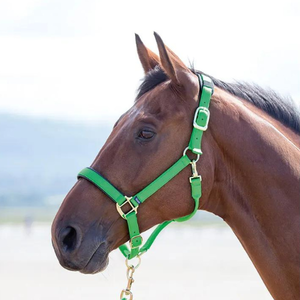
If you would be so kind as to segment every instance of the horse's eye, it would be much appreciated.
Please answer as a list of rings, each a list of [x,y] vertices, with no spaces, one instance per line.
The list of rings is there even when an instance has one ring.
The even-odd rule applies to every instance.
[[[139,139],[144,140],[150,140],[155,134],[155,133],[149,130],[144,130],[140,131],[140,132],[138,136]]]

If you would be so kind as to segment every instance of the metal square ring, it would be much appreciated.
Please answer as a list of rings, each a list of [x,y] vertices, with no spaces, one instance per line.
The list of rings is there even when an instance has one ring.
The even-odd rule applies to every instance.
[[[120,205],[117,202],[116,204],[116,208],[118,212],[123,219],[126,219],[126,216],[133,211],[137,214],[138,205],[136,208],[131,202],[132,197],[129,197],[125,196],[125,202]],[[122,211],[122,207],[126,204],[128,203],[131,207],[131,210],[129,212],[125,213]]]

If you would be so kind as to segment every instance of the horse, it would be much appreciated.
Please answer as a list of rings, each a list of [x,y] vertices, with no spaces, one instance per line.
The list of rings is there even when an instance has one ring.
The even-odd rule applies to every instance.
[[[209,126],[204,135],[201,150],[202,156],[194,165],[201,174],[203,188],[199,208],[219,216],[229,225],[247,253],[273,298],[277,300],[300,299],[300,117],[294,105],[274,92],[246,83],[227,83],[212,77],[215,87],[211,98]],[[133,106],[119,118],[106,142],[91,165],[92,169],[101,174],[120,191],[129,196],[134,195],[148,185],[181,157],[192,132],[194,115],[199,103],[198,95],[202,93],[197,75],[204,73],[186,66],[174,52],[166,46],[160,36],[155,33],[159,56],[145,46],[138,35],[136,35],[137,52],[145,74]],[[104,270],[108,264],[109,253],[130,239],[126,221],[119,214],[114,203],[105,192],[83,177],[79,178],[65,198],[52,224],[52,243],[59,262],[64,268],[90,274]],[[142,233],[155,225],[191,214],[196,207],[191,198],[191,188],[188,180],[191,170],[185,168],[155,193],[138,208],[137,221]],[[188,156],[195,156],[189,151]]]

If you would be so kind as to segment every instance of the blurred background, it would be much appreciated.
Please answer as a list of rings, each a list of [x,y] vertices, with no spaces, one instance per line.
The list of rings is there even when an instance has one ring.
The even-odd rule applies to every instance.
[[[0,5],[0,251],[0,299],[68,299],[97,298],[116,299],[126,283],[124,261],[118,252],[112,253],[110,265],[104,273],[90,276],[69,272],[60,267],[51,246],[50,225],[64,197],[75,182],[78,171],[91,163],[105,141],[115,121],[133,104],[135,93],[143,74],[135,49],[134,33],[138,33],[148,47],[157,52],[152,32],[157,31],[168,45],[186,64],[193,63],[196,68],[223,80],[240,80],[257,83],[265,87],[270,87],[284,95],[291,96],[298,108],[300,104],[300,43],[297,30],[300,26],[300,5],[298,0],[274,1],[203,0],[191,1],[143,1],[1,0]],[[171,225],[143,259],[143,266],[136,272],[135,295],[141,299],[164,299],[170,296],[174,299],[221,299],[272,299],[243,249],[229,228],[218,218],[206,213],[199,213],[189,224]]]

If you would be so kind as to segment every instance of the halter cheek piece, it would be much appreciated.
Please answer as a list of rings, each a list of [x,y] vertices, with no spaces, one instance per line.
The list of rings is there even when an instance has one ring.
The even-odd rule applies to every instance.
[[[197,74],[199,81],[200,88],[199,97],[199,105],[195,112],[192,132],[188,147],[184,151],[182,157],[177,160],[174,164],[142,190],[132,197],[125,196],[100,174],[92,168],[85,168],[78,174],[78,178],[84,178],[92,183],[101,190],[116,203],[116,208],[121,217],[127,221],[130,239],[130,248],[123,244],[119,248],[122,253],[128,260],[147,251],[151,246],[159,233],[169,224],[174,221],[181,222],[188,220],[197,212],[199,205],[199,200],[201,196],[201,176],[197,174],[196,163],[202,153],[201,148],[201,143],[203,132],[207,129],[210,115],[209,109],[210,99],[213,93],[214,87],[212,80],[204,74]],[[191,187],[191,194],[195,204],[193,212],[186,216],[174,220],[166,221],[158,225],[146,242],[141,248],[142,238],[140,234],[137,218],[137,212],[138,208],[143,202],[157,191],[186,167],[189,165],[191,163],[192,171],[192,175],[189,179]],[[196,160],[192,160],[186,155],[187,149],[197,155]],[[124,212],[123,208],[125,204],[129,204],[130,208],[129,212]]]

